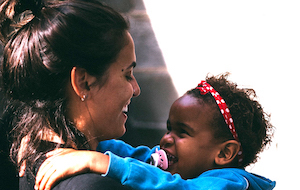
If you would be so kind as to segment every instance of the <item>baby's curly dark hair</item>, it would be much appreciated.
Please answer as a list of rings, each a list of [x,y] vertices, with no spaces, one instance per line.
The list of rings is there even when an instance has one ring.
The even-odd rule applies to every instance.
[[[263,151],[269,143],[270,145],[273,134],[274,128],[270,122],[270,115],[266,114],[259,102],[255,101],[256,95],[254,89],[238,88],[236,84],[227,80],[229,73],[216,76],[206,76],[206,82],[208,83],[218,92],[225,101],[233,118],[235,127],[241,143],[244,157],[241,165],[238,165],[237,158],[235,161],[234,166],[244,168],[250,164],[257,162],[258,154]],[[216,113],[212,121],[212,126],[215,138],[224,141],[234,139],[214,99],[210,93],[203,95],[200,94],[199,90],[194,89],[187,92],[187,93],[203,100],[205,103],[215,107]]]

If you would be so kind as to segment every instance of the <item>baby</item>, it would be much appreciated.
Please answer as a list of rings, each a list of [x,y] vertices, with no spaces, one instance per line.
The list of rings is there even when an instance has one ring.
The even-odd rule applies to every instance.
[[[256,189],[271,189],[275,188],[275,182],[260,176],[246,172],[244,168],[248,165],[256,162],[257,156],[271,141],[271,134],[273,127],[267,120],[267,116],[258,102],[254,100],[255,94],[254,90],[237,88],[236,84],[229,82],[226,74],[218,77],[207,77],[206,81],[202,81],[196,88],[191,90],[175,101],[171,107],[167,124],[167,132],[162,138],[160,144],[152,149],[142,146],[134,148],[122,141],[112,140],[100,142],[98,146],[98,151],[82,151],[70,149],[60,149],[47,153],[49,157],[41,166],[36,179],[36,189],[50,189],[54,183],[65,177],[85,172],[95,172],[116,179],[124,185],[137,189]],[[153,158],[163,156],[166,152],[167,162],[153,162],[157,165],[162,167],[166,171],[148,164],[154,152],[158,152]]]

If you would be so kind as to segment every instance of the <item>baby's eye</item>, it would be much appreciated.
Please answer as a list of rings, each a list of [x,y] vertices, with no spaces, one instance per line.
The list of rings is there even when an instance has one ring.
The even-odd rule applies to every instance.
[[[171,126],[169,122],[167,122],[167,130],[168,134],[172,129]]]
[[[178,136],[182,138],[186,136],[189,136],[189,132],[184,129],[179,129],[178,132]]]
[[[167,131],[170,132],[171,130],[171,128],[168,124],[167,126]]]

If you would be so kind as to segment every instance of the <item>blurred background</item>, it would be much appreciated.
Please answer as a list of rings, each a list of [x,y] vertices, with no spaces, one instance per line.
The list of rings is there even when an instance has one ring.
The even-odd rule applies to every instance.
[[[298,99],[299,87],[300,39],[300,2],[296,0],[280,0],[224,1],[218,0],[210,1],[188,0],[183,1],[175,0],[106,0],[106,2],[127,16],[131,25],[131,33],[135,41],[138,65],[135,69],[135,75],[141,87],[141,95],[133,100],[130,106],[129,117],[127,124],[127,131],[123,139],[134,146],[142,144],[150,146],[156,145],[165,131],[169,108],[174,100],[188,90],[195,87],[208,73],[216,75],[227,72],[231,73],[229,80],[234,81],[242,87],[255,89],[260,102],[267,113],[271,114],[271,122],[276,128],[272,145],[260,155],[260,160],[254,165],[249,166],[246,170],[277,181],[276,190],[291,189],[296,189],[298,176],[296,172],[300,169],[297,162],[297,151],[300,128],[298,117],[300,103]]]

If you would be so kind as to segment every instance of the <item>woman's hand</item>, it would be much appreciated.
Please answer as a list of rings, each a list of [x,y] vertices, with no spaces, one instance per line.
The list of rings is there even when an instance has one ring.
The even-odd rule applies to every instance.
[[[40,190],[44,189],[49,190],[52,188],[55,183],[62,179],[81,173],[92,172],[101,174],[106,173],[109,163],[109,156],[95,151],[88,151],[69,149],[57,149],[46,154],[47,158],[40,167],[36,177],[36,181],[35,188]]]

